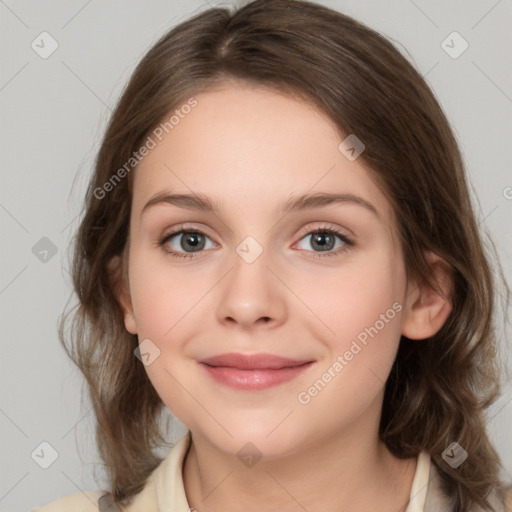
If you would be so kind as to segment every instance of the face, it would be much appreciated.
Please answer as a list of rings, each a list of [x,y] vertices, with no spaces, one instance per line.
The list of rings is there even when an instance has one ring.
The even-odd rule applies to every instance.
[[[329,118],[302,101],[247,84],[233,83],[195,95],[198,104],[149,152],[135,172],[128,259],[129,297],[124,303],[126,329],[137,336],[149,355],[144,369],[168,409],[196,434],[225,452],[235,454],[247,442],[252,442],[266,458],[278,457],[339,433],[353,434],[374,425],[380,416],[384,386],[397,352],[402,326],[402,306],[407,294],[405,267],[399,247],[395,242],[396,228],[391,207],[359,159],[349,160],[338,148],[343,139]],[[279,364],[262,358],[243,363],[229,358],[208,366],[203,360],[228,353],[245,356],[266,354],[294,360]],[[341,200],[296,201],[299,196],[340,195]],[[208,199],[214,209],[199,208],[198,196]],[[165,195],[192,195],[192,199],[161,199]]]

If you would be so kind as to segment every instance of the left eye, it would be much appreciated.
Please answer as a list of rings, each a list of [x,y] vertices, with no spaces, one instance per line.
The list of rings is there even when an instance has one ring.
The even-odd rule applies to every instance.
[[[323,228],[319,228],[307,233],[301,240],[305,240],[309,237],[310,240],[309,245],[313,248],[314,252],[329,252],[338,249],[344,250],[348,246],[353,245],[349,238],[335,230]],[[336,247],[336,239],[341,240],[341,244]],[[340,250],[329,253],[329,255],[337,254]]]

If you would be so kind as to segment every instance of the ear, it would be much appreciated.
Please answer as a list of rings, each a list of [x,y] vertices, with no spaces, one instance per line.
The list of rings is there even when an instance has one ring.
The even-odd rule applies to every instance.
[[[137,329],[130,292],[127,273],[123,264],[123,258],[117,254],[108,262],[108,267],[112,288],[117,300],[120,305],[124,315],[124,320],[125,328],[132,334],[137,334]]]
[[[441,329],[452,310],[452,304],[453,280],[451,268],[445,260],[428,250],[425,257],[431,268],[433,278],[438,284],[442,292],[432,289],[424,280],[419,283],[409,282],[402,323],[402,335],[411,339],[425,339],[431,337]]]

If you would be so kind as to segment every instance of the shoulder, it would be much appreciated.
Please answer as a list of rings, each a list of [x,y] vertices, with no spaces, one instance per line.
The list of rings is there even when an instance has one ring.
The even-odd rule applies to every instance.
[[[98,512],[98,502],[101,496],[106,493],[103,491],[92,491],[88,492],[79,492],[62,497],[43,506],[34,508],[30,512]]]
[[[512,486],[508,491],[506,501],[507,512],[512,512]]]
[[[505,499],[504,497],[505,505],[505,511],[508,512],[512,512],[512,485],[509,485],[505,490]]]
[[[442,478],[439,468],[432,462],[431,467],[426,500],[425,503],[424,512],[448,512],[454,510],[454,505],[453,498],[449,495]],[[504,494],[502,497],[496,488],[493,488],[487,497],[489,503],[493,512],[512,512],[512,487],[504,488]],[[486,512],[483,508],[475,504],[468,512]]]

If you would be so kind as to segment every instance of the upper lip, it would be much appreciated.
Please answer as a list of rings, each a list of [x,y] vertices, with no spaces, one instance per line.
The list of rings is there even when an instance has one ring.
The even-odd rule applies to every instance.
[[[265,353],[246,355],[238,353],[226,353],[199,360],[199,362],[210,366],[221,367],[230,367],[247,370],[268,369],[278,369],[288,367],[296,367],[312,361],[310,360],[300,360],[292,359]]]

